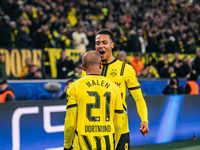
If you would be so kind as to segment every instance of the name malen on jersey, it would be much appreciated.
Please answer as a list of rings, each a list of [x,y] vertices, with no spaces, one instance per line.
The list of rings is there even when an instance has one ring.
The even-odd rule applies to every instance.
[[[110,84],[104,80],[99,80],[101,81],[97,80],[90,80],[92,81],[87,81],[86,84],[89,88],[93,86],[101,86],[107,88],[111,85]]]
[[[111,126],[109,125],[85,125],[85,132],[111,132]]]

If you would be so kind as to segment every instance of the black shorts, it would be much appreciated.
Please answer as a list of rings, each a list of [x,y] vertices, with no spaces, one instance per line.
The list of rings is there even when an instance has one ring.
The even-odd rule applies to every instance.
[[[130,138],[129,133],[124,133],[126,134],[122,134],[118,143],[116,150],[130,150]]]

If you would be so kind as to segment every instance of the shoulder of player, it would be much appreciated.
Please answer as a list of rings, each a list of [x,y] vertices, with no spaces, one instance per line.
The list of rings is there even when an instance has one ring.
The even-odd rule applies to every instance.
[[[128,70],[134,70],[134,68],[129,64],[125,63],[125,69]]]
[[[135,71],[134,70],[134,69],[130,64],[122,62],[123,61],[118,60],[118,65],[121,66],[121,69],[124,70],[124,73],[131,72]]]
[[[83,76],[82,78],[80,78],[70,84],[69,87],[72,87],[79,86],[79,85],[82,81],[84,78]]]
[[[126,67],[124,68],[133,69],[133,67],[129,64],[122,61],[118,59],[117,60],[115,63],[118,65],[124,65]]]

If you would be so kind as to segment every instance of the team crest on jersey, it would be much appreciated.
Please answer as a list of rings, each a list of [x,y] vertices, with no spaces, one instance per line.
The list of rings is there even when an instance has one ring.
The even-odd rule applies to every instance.
[[[117,69],[112,69],[111,73],[109,74],[113,77],[117,76]]]

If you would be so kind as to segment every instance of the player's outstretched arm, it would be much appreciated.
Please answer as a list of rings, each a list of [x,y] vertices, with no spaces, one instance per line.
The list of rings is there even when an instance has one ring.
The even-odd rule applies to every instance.
[[[143,135],[147,135],[149,131],[148,126],[148,112],[146,103],[143,97],[143,96],[140,85],[136,77],[136,75],[134,69],[128,65],[127,64],[126,73],[126,83],[130,92],[136,103],[137,110],[139,115],[141,119],[141,131]]]

